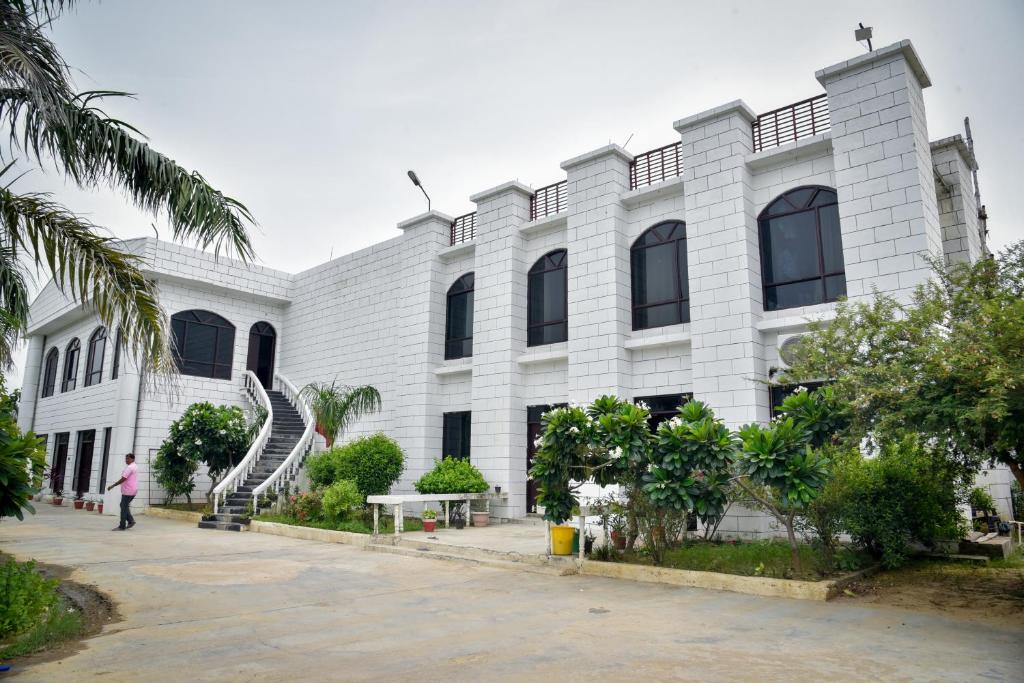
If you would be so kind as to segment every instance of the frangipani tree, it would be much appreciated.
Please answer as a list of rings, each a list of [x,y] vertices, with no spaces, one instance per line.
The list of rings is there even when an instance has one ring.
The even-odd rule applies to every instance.
[[[316,422],[316,431],[324,437],[328,448],[332,447],[339,435],[353,422],[363,416],[380,410],[382,402],[378,390],[371,385],[355,386],[340,385],[335,381],[329,384],[316,382],[308,384],[301,390],[300,395],[308,404]]]

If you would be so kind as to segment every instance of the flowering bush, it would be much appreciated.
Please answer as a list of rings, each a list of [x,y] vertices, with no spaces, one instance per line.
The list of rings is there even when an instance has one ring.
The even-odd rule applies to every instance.
[[[290,497],[289,501],[292,515],[300,521],[312,521],[321,519],[323,514],[323,501],[322,494],[316,490],[305,493],[299,493]]]
[[[162,443],[154,464],[158,483],[166,490],[169,501],[179,495],[185,495],[189,500],[194,487],[194,476],[200,463],[207,466],[211,482],[208,499],[221,478],[243,458],[250,444],[244,413],[239,407],[215,406],[207,401],[191,405],[179,419],[172,423],[168,438]]]

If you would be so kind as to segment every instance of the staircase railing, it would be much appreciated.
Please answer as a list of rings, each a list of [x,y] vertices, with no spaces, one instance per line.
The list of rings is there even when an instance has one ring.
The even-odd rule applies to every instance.
[[[242,460],[223,479],[214,490],[213,501],[213,513],[217,514],[221,502],[237,490],[241,483],[245,481],[253,470],[260,457],[271,434],[273,419],[273,410],[268,396],[262,384],[253,372],[247,370],[243,375],[243,385],[242,390],[251,403],[261,405],[267,412],[265,421],[258,434]]]
[[[315,424],[315,420],[308,405],[302,398],[298,389],[285,377],[275,372],[274,376],[278,388],[301,416],[305,424],[305,428],[300,438],[290,453],[273,474],[253,490],[253,500],[254,514],[259,513],[260,501],[260,496],[272,487],[274,491],[280,495],[285,482],[293,480],[297,474],[313,444]]]

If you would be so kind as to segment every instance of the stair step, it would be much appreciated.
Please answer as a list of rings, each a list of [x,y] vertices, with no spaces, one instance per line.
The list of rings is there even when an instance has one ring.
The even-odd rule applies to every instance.
[[[224,512],[213,515],[215,521],[230,523],[247,524],[249,519],[243,514],[222,513]]]
[[[239,532],[243,530],[243,525],[239,523],[216,521],[200,521],[198,524],[198,528],[203,529],[212,529]]]
[[[218,509],[225,514],[233,514],[242,515],[245,511],[245,506],[223,505]]]

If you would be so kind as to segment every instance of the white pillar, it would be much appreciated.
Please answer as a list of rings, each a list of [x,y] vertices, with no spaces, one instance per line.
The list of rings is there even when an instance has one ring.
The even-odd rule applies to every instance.
[[[938,215],[933,167],[922,90],[932,84],[909,40],[904,40],[818,71],[815,76],[827,91],[831,122],[831,132],[848,293],[851,299],[871,295],[873,286],[905,300],[932,272],[928,259],[942,260],[942,236]]]
[[[44,335],[33,335],[28,338],[28,346],[19,406],[18,419],[18,425],[23,433],[33,429],[37,401],[40,388],[41,373],[44,351]]]
[[[137,364],[128,349],[123,348],[118,380],[118,390],[114,422],[112,426],[111,443],[107,465],[106,480],[108,486],[117,481],[125,465],[124,458],[127,453],[134,452],[139,400],[141,391],[142,377]],[[120,492],[118,486],[108,492],[104,491],[104,515],[119,515]],[[140,509],[148,493],[140,489],[136,503],[133,508],[133,514]],[[136,463],[145,462],[144,454],[136,453]],[[146,474],[139,472],[140,482]]]

